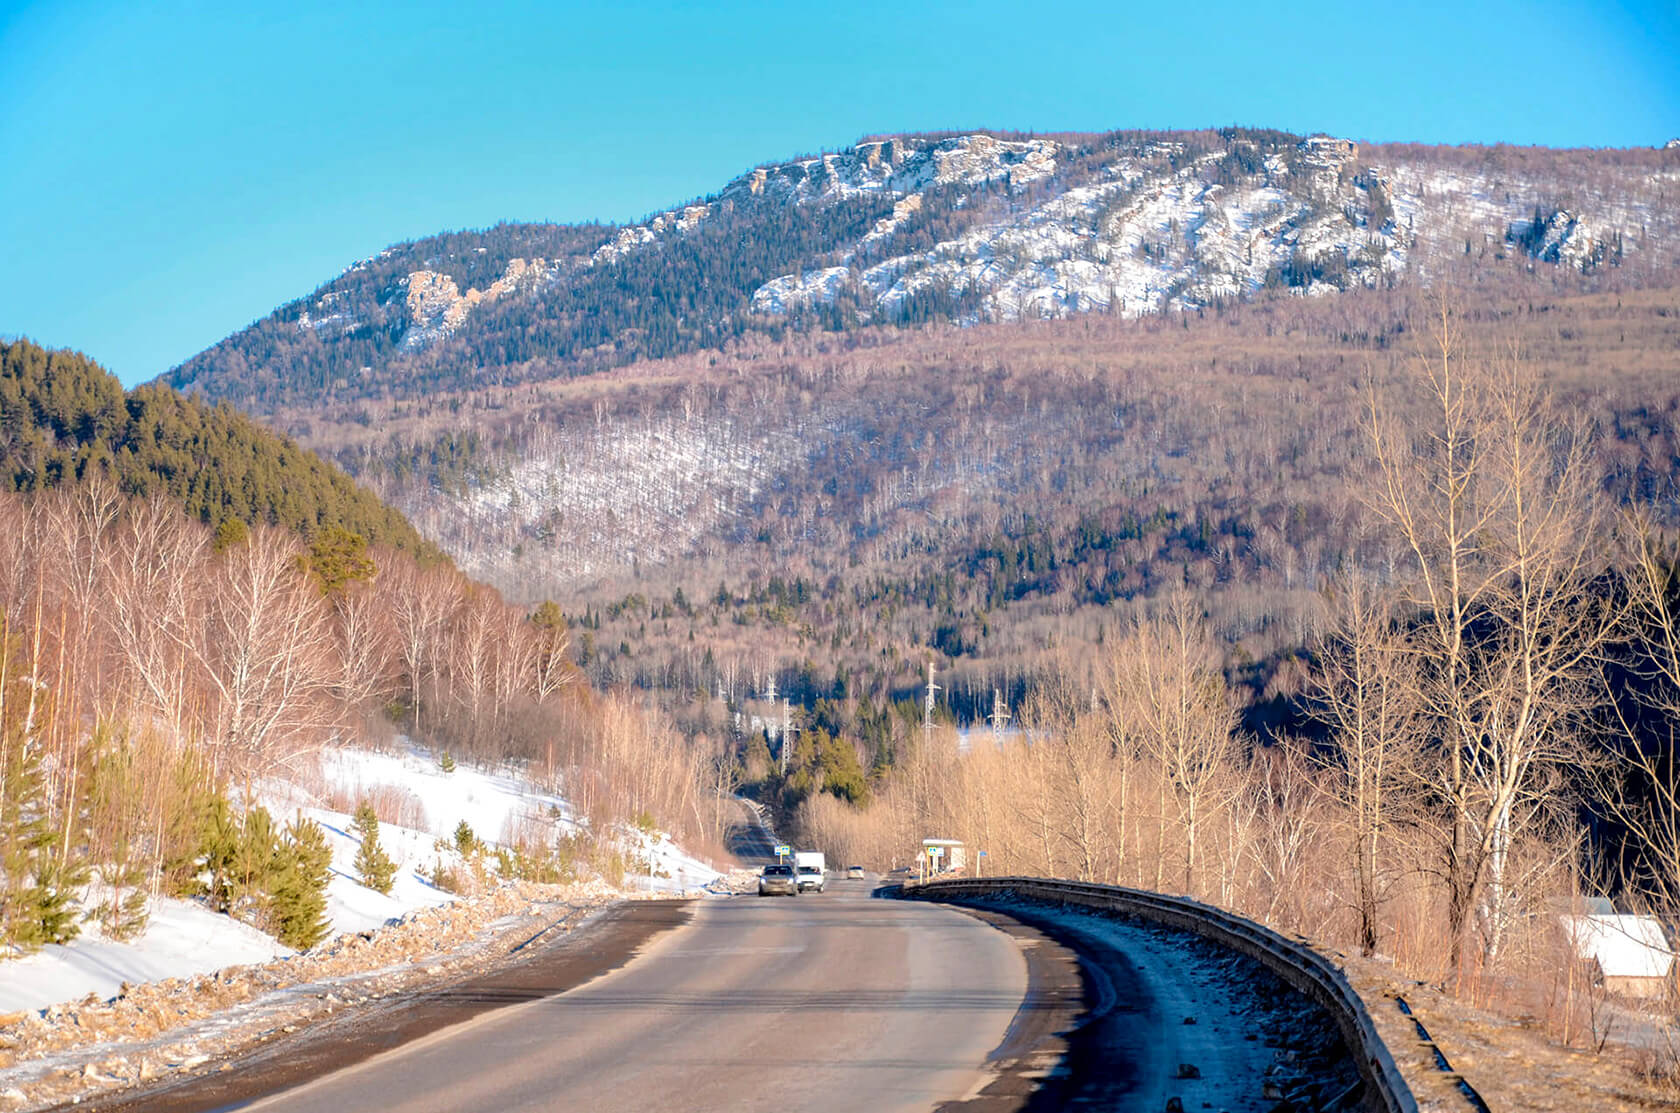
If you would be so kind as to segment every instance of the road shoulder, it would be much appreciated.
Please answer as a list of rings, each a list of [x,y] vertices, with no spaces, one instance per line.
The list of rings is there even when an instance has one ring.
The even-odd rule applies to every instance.
[[[659,937],[688,922],[693,913],[693,901],[645,900],[615,903],[573,930],[550,940],[538,939],[511,952],[507,961],[454,982],[337,1015],[290,1033],[280,1033],[247,1046],[236,1059],[206,1065],[196,1075],[160,1086],[81,1102],[75,1108],[110,1113],[201,1113],[238,1106],[283,1091],[495,1010],[566,992],[623,966]]]

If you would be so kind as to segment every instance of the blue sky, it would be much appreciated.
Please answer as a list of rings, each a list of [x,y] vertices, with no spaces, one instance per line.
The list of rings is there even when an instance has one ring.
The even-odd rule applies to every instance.
[[[0,333],[88,351],[130,384],[150,378],[394,241],[504,220],[624,221],[713,190],[756,163],[845,145],[868,133],[981,126],[1041,131],[1252,124],[1367,139],[1591,146],[1654,145],[1680,132],[1680,2],[1408,3],[1132,3],[536,4],[418,0],[385,6],[297,1],[265,10],[255,4],[53,2],[0,8]]]

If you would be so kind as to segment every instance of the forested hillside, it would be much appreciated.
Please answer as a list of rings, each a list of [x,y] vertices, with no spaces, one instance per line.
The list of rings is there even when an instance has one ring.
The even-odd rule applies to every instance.
[[[161,385],[145,385],[125,393],[115,377],[79,353],[44,349],[26,340],[0,343],[0,478],[7,490],[31,493],[104,475],[129,497],[165,495],[179,502],[190,516],[213,527],[229,523],[277,525],[304,535],[335,527],[430,560],[441,556],[398,512],[328,462],[225,405],[211,406]]]
[[[1318,628],[1323,584],[1341,569],[1380,559],[1360,510],[1371,458],[1361,436],[1369,386],[1394,380],[1420,356],[1419,303],[1396,290],[1309,301],[1283,296],[1195,315],[1128,321],[1102,316],[1048,322],[744,341],[718,352],[633,367],[605,376],[459,394],[446,400],[291,411],[292,428],[387,495],[467,568],[517,597],[555,597],[575,618],[580,661],[596,679],[674,693],[761,693],[770,681],[808,707],[818,698],[912,696],[930,659],[959,718],[985,715],[996,687],[1018,698],[1039,661],[1056,652],[1091,652],[1139,606],[1183,583],[1191,586],[1257,693]],[[1672,499],[1680,452],[1679,300],[1671,289],[1564,298],[1534,286],[1512,301],[1466,292],[1460,299],[1466,346],[1484,355],[1516,345],[1554,403],[1588,422],[1602,490],[1618,501]]]

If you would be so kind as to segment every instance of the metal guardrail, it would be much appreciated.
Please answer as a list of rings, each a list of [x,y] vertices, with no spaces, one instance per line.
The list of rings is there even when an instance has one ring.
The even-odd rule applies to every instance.
[[[1189,899],[1108,885],[1019,877],[938,880],[902,886],[901,897],[956,902],[1013,895],[1031,899],[1105,909],[1190,932],[1256,960],[1289,985],[1311,998],[1330,1014],[1350,1051],[1357,1057],[1359,1072],[1366,1085],[1365,1107],[1387,1113],[1418,1113],[1418,1103],[1376,1030],[1365,1005],[1339,968],[1319,952],[1246,918]]]

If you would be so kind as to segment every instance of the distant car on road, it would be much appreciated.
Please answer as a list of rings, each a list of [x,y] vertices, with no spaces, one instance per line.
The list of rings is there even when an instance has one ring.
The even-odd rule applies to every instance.
[[[759,896],[779,895],[798,896],[800,889],[796,873],[790,864],[772,864],[764,867],[758,880],[758,892]]]
[[[865,875],[862,865],[853,865],[848,867],[847,872],[847,878],[850,880],[863,880]]]
[[[799,865],[797,869],[797,883],[800,890],[813,889],[819,893],[824,892],[826,879],[824,872],[820,867],[808,865]]]

